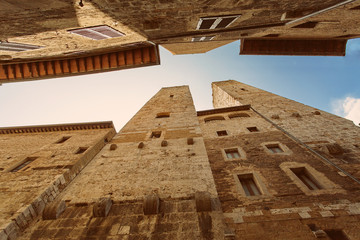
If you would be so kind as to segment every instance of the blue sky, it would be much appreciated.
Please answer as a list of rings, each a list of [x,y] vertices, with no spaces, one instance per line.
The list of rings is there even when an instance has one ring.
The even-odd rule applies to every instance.
[[[97,121],[113,120],[118,131],[161,87],[184,85],[189,85],[192,93],[197,110],[212,109],[211,88],[211,82],[232,79],[248,84],[335,114],[352,118],[358,124],[360,120],[360,39],[348,41],[346,57],[305,57],[283,56],[239,56],[239,40],[205,54],[183,55],[174,56],[165,49],[160,47],[161,65],[157,66],[80,76],[28,82],[7,84],[0,85],[0,127]]]

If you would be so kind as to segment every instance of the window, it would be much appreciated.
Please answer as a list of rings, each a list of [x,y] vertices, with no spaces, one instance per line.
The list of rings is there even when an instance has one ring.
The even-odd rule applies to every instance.
[[[156,116],[156,118],[166,118],[170,117],[170,113],[158,113]]]
[[[156,132],[152,132],[150,138],[160,138],[161,134],[161,131],[154,131]]]
[[[225,118],[221,116],[212,116],[214,117],[209,117],[204,119],[205,123],[213,121],[216,121],[225,120]]]
[[[226,130],[221,130],[223,131],[217,131],[217,135],[220,136],[224,136],[228,135]]]
[[[244,113],[234,113],[236,114],[231,114],[228,116],[230,119],[235,118],[239,118],[250,117],[248,114]]]
[[[198,30],[211,29],[218,29],[225,28],[229,26],[238,19],[241,15],[232,15],[232,16],[212,17],[206,17],[200,18],[196,29]]]
[[[39,157],[28,157],[17,166],[10,171],[11,172],[16,172],[22,169],[38,158]]]
[[[241,175],[238,175],[238,178],[244,191],[247,197],[248,196],[255,196],[262,195],[262,194],[259,189],[254,180],[253,174],[245,174]]]
[[[77,151],[76,150],[75,154],[81,154],[85,152],[88,148],[89,147],[79,147]]]
[[[68,31],[75,34],[85,37],[90,38],[94,40],[101,40],[111,38],[120,37],[126,35],[108,26],[104,25],[101,26],[98,26],[85,28],[69,30]]]
[[[22,51],[33,50],[37,49],[42,48],[42,47],[34,45],[25,44],[21,43],[16,43],[6,42],[0,41],[0,50],[9,51],[13,51],[18,52]]]
[[[332,229],[328,230],[324,230],[328,237],[332,240],[349,240],[349,239],[343,231],[339,229]]]
[[[249,127],[247,128],[249,132],[258,132],[259,130],[258,131],[257,127]]]
[[[318,190],[323,188],[317,182],[310,174],[306,169],[305,167],[301,167],[299,168],[290,168],[290,169],[310,190]]]
[[[56,142],[56,144],[60,144],[65,142],[66,141],[71,137],[69,136],[65,136],[63,137],[59,140]]]
[[[199,42],[206,41],[210,41],[216,36],[205,36],[201,37],[196,37],[192,38],[192,42]]]
[[[276,153],[281,153],[285,152],[281,149],[283,148],[280,148],[279,144],[270,144],[265,146],[271,151],[269,152]]]
[[[226,149],[224,150],[226,155],[227,159],[236,159],[240,158],[240,155],[238,149],[234,148],[235,149]]]

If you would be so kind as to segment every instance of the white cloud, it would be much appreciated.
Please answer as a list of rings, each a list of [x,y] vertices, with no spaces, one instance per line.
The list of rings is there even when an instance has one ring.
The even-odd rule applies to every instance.
[[[360,121],[360,98],[349,97],[345,97],[347,98],[335,100],[332,104],[332,109],[334,113],[352,121],[357,125],[359,125]]]

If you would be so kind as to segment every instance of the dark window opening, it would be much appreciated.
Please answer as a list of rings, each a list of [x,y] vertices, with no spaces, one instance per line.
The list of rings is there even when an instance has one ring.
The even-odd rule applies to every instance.
[[[150,138],[160,138],[161,134],[161,131],[154,131],[156,132],[152,132]]]
[[[225,120],[225,118],[221,116],[212,116],[214,117],[209,117],[204,119],[204,121],[205,123],[213,121],[216,121]]]
[[[74,153],[77,154],[81,154],[85,152],[88,148],[89,147],[79,147],[79,149]]]
[[[240,158],[240,153],[239,155],[238,149],[234,148],[236,149],[225,149],[225,152],[228,159],[235,159]]]
[[[318,23],[319,22],[314,22],[311,21],[301,24],[298,25],[291,28],[315,28]]]
[[[156,117],[157,118],[166,118],[170,117],[170,113],[158,113]]]
[[[235,118],[239,118],[250,117],[248,114],[244,113],[234,113],[236,114],[231,114],[228,116],[230,119]]]
[[[217,19],[203,19],[199,28],[200,29],[210,29],[212,25],[213,25],[216,20]]]
[[[281,35],[279,34],[269,34],[262,37],[275,37],[273,38],[278,37]]]
[[[63,137],[59,140],[56,142],[56,144],[60,144],[65,142],[66,141],[71,137],[69,136],[65,136]]]
[[[279,144],[269,144],[271,145],[266,145],[267,148],[273,153],[280,153],[285,152],[280,148]]]
[[[217,135],[220,136],[224,136],[228,135],[226,130],[221,130],[223,131],[217,131]]]
[[[329,230],[324,230],[328,237],[332,240],[349,240],[349,239],[343,231],[339,229],[333,229]]]
[[[104,25],[101,26],[98,26],[85,28],[69,30],[68,31],[75,34],[80,35],[84,37],[90,38],[94,40],[99,40],[111,38],[120,37],[126,35],[108,26]]]
[[[38,158],[39,157],[27,157],[23,162],[13,169],[12,168],[11,172],[16,172],[20,170],[25,167]]]
[[[245,174],[243,175],[238,175],[238,178],[247,197],[248,196],[255,196],[262,195],[262,194],[259,189],[254,180],[253,174]]]
[[[249,132],[258,132],[259,130],[258,131],[257,127],[249,127],[247,128]]]
[[[291,168],[291,170],[306,186],[311,190],[317,190],[322,189],[322,188],[319,183],[315,180],[313,176],[312,177],[308,171],[307,171],[305,167],[301,167],[299,168]]]
[[[360,5],[352,8],[349,9],[352,10],[360,10]]]
[[[175,95],[170,95],[171,98],[175,97],[173,96]]]
[[[221,28],[225,28],[229,26],[237,17],[225,17],[227,18],[222,18],[222,19],[219,24],[215,27],[216,29]]]

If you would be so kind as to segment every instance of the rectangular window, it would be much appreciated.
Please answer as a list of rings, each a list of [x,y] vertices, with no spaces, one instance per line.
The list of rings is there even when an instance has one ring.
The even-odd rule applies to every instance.
[[[338,229],[337,230],[333,229],[329,230],[324,230],[328,237],[332,240],[349,240],[349,239],[343,231]]]
[[[257,127],[249,127],[247,128],[249,132],[258,132],[259,130],[258,131]]]
[[[201,37],[196,37],[192,38],[192,42],[201,42],[206,41],[210,41],[216,36],[205,36]]]
[[[71,137],[69,136],[65,136],[63,137],[59,140],[56,142],[56,144],[60,144],[65,142],[66,141]]]
[[[155,131],[154,133],[153,131],[150,137],[151,138],[160,138],[161,134],[161,131]]]
[[[225,28],[229,27],[232,23],[236,21],[241,15],[234,15],[230,16],[206,17],[200,18],[196,29],[198,30],[213,29],[218,29]]]
[[[39,157],[27,157],[23,162],[16,167],[9,172],[16,172],[22,169],[38,158]]]
[[[262,195],[262,194],[259,189],[254,180],[253,174],[244,174],[242,175],[238,175],[239,180],[246,195],[247,196],[255,196]]]
[[[239,155],[238,149],[234,148],[236,149],[225,149],[225,152],[228,159],[236,159],[240,158],[240,153]]]
[[[285,152],[280,148],[279,144],[269,144],[271,145],[266,145],[267,148],[273,153],[280,153]]]
[[[85,152],[88,148],[89,147],[79,147],[79,149],[74,153],[77,154],[81,154]]]
[[[224,131],[217,131],[217,135],[220,136],[224,136],[228,135],[226,130],[222,130]]]
[[[104,25],[101,26],[97,26],[85,28],[69,30],[68,31],[75,34],[80,35],[84,37],[90,38],[94,40],[99,40],[111,38],[120,37],[126,35],[108,26]]]
[[[25,44],[21,43],[7,42],[0,41],[0,50],[7,51],[11,51],[18,52],[22,51],[33,50],[41,48],[40,46]]]
[[[299,168],[291,168],[291,170],[306,186],[311,190],[318,190],[323,188],[317,182],[314,178],[315,177],[311,176],[309,172],[307,171],[305,167],[301,167]]]

